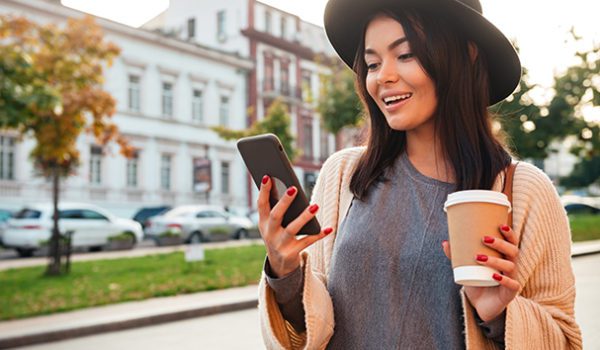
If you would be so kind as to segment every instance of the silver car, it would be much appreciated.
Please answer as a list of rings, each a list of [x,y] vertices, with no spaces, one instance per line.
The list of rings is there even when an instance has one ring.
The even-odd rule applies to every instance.
[[[148,222],[146,235],[156,240],[160,237],[166,234],[175,234],[181,236],[182,241],[192,243],[210,241],[221,241],[229,239],[240,239],[247,238],[249,230],[252,228],[253,224],[248,218],[229,213],[219,206],[211,205],[186,205],[176,207],[161,215],[153,217]]]

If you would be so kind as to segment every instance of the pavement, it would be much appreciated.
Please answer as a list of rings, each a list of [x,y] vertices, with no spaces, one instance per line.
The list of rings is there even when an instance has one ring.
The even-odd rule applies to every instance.
[[[256,285],[249,286],[169,297],[154,298],[142,301],[128,302],[61,313],[17,320],[0,322],[0,349],[10,348],[73,338],[140,327],[246,309],[258,307],[258,290]],[[600,240],[574,243],[572,247],[572,257],[576,257],[600,253]]]

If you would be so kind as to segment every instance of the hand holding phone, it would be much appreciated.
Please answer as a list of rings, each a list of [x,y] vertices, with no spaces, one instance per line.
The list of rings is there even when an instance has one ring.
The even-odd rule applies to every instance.
[[[292,272],[300,266],[300,252],[332,232],[333,228],[328,227],[322,231],[314,216],[320,208],[315,204],[308,206],[308,201],[302,190],[289,161],[276,135],[268,134],[238,140],[238,148],[256,184],[259,188],[259,195],[257,203],[259,218],[259,230],[264,241],[267,252],[268,262],[275,277],[282,277]],[[295,236],[301,234],[310,234],[300,239]]]

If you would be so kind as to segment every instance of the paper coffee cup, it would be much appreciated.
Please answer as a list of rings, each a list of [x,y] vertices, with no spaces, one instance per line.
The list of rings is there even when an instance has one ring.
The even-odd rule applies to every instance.
[[[478,253],[494,257],[500,257],[499,253],[483,244],[483,237],[487,236],[504,239],[499,232],[499,227],[507,222],[508,214],[512,208],[507,196],[500,192],[484,190],[467,190],[450,193],[444,205],[444,210],[447,214],[450,246],[454,279],[457,284],[468,286],[495,286],[499,284],[492,276],[500,271],[476,263],[475,257]]]

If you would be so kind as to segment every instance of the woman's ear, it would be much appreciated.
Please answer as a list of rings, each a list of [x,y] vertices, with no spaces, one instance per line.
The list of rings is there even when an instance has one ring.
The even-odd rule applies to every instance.
[[[468,44],[469,55],[470,57],[471,63],[474,63],[477,58],[478,54],[478,49],[475,43],[471,41],[469,41]]]

